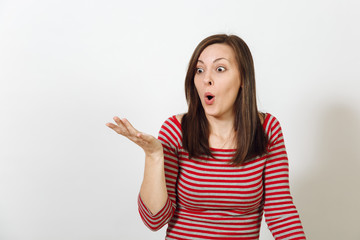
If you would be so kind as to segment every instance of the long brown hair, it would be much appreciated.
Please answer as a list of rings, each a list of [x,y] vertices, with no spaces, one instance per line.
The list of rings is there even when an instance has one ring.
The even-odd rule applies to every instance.
[[[198,59],[203,50],[208,46],[217,43],[227,44],[233,49],[239,69],[242,84],[234,104],[234,111],[235,115],[234,128],[236,132],[236,139],[237,149],[231,164],[240,165],[245,162],[256,156],[265,154],[267,149],[267,138],[260,120],[256,102],[255,79],[254,65],[251,53],[246,43],[239,37],[234,35],[216,34],[208,37],[201,41],[194,51],[189,63],[188,69],[185,80],[185,93],[188,106],[188,111],[183,117],[181,122],[183,139],[183,147],[189,154],[189,158],[194,157],[198,157],[204,154],[213,157],[209,144],[209,125],[194,83],[194,78]]]

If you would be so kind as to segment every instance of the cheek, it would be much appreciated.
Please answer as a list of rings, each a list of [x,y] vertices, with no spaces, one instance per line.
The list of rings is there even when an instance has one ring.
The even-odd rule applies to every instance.
[[[225,89],[224,87],[225,92],[232,96],[233,95],[235,95],[235,98],[238,92],[239,92],[240,86],[241,85],[240,80],[236,79],[231,80],[233,81],[228,81],[226,84]]]
[[[240,89],[240,85],[233,84],[229,86],[228,86],[223,93],[225,96],[225,98],[229,105],[230,104],[234,104],[236,100],[238,93]]]
[[[234,87],[231,89],[230,90],[228,96],[229,96],[229,100],[233,103],[234,103],[238,94],[239,91],[240,90]]]

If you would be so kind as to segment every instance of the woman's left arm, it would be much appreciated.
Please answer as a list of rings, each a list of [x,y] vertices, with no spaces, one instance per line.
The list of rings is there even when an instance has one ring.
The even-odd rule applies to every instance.
[[[266,222],[275,239],[277,240],[284,239],[306,239],[299,216],[290,193],[289,183],[288,162],[287,153],[285,147],[281,126],[274,116],[269,126],[270,132],[270,137],[269,152],[264,172],[265,196],[264,210]]]

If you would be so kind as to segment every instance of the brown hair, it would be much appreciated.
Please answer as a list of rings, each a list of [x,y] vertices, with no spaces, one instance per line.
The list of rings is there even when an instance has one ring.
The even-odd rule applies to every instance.
[[[198,157],[203,154],[213,157],[209,144],[209,125],[194,83],[194,78],[198,59],[203,50],[208,46],[217,43],[221,43],[226,44],[233,49],[239,69],[242,84],[234,104],[234,111],[235,115],[234,128],[236,132],[236,139],[237,149],[231,164],[240,165],[251,158],[256,156],[265,154],[267,150],[267,138],[260,120],[256,102],[255,79],[254,65],[251,53],[245,42],[237,36],[233,35],[217,34],[208,37],[201,41],[194,51],[189,63],[188,69],[185,80],[185,93],[188,106],[188,111],[183,117],[181,122],[183,139],[183,146],[185,150],[189,152],[189,158],[194,157]]]

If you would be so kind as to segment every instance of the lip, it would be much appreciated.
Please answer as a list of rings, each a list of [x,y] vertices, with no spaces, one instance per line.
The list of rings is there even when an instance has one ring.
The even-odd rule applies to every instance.
[[[204,94],[204,99],[206,104],[208,105],[212,105],[214,103],[215,99],[215,95],[211,94],[213,93],[207,92]],[[208,96],[211,96],[212,97],[209,101]]]

